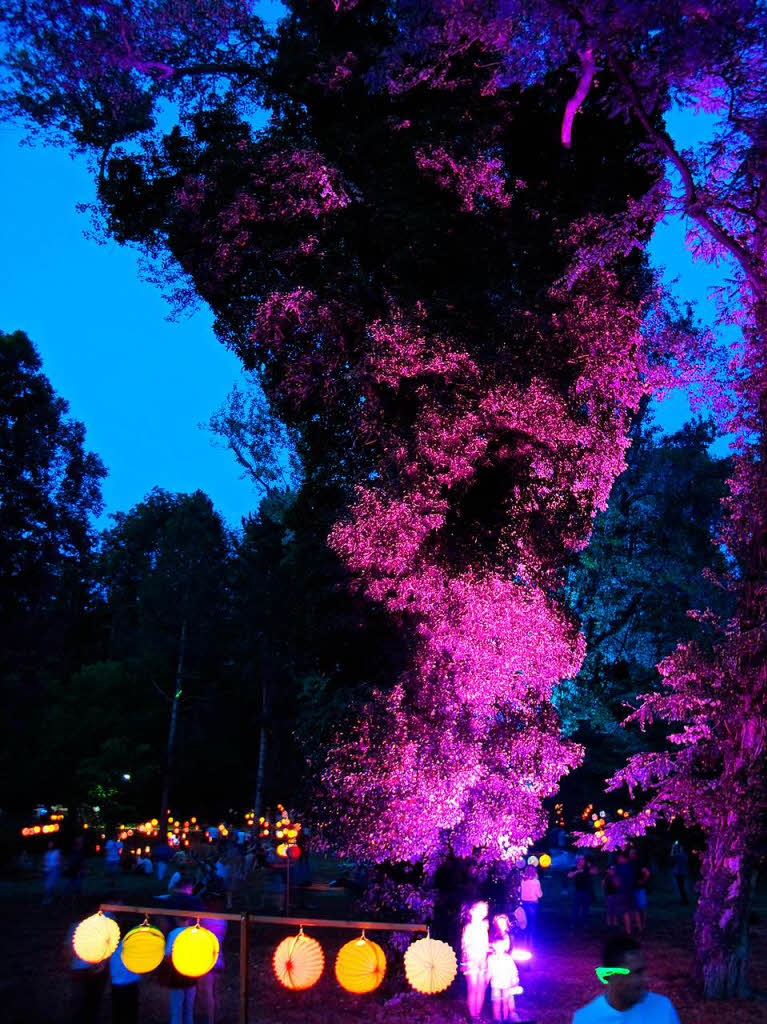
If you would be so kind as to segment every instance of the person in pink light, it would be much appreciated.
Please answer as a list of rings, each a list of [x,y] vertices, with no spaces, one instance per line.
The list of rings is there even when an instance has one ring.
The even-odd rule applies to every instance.
[[[463,929],[461,943],[461,968],[466,978],[468,1011],[471,1019],[479,1019],[483,1006],[488,980],[488,955],[490,951],[488,916],[488,903],[479,900],[468,908],[468,920]]]
[[[529,864],[524,870],[521,882],[521,899],[527,922],[527,927],[526,931],[528,943],[532,948],[532,942],[537,930],[538,904],[543,895],[539,878],[535,866]]]
[[[491,993],[492,1016],[495,1021],[515,1021],[519,1019],[515,1007],[515,996],[521,992],[518,970],[510,948],[510,941],[508,937],[501,937],[492,942],[490,955],[487,962]]]
[[[505,951],[511,953],[513,944],[511,925],[508,915],[501,913],[493,916],[489,936],[492,946],[499,941],[503,942]]]

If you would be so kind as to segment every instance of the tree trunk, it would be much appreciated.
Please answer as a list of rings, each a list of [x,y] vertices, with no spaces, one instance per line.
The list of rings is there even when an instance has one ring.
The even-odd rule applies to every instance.
[[[269,706],[269,684],[262,676],[262,708],[259,743],[259,752],[255,785],[254,808],[254,829],[258,829],[258,822],[262,812],[266,757],[268,738],[267,730]]]
[[[166,830],[168,806],[175,750],[175,741],[179,703],[182,694],[186,638],[187,624],[185,619],[182,624],[179,645],[179,654],[173,695],[168,737],[166,765],[164,778],[159,821],[160,833],[163,838]]]
[[[707,998],[718,999],[745,997],[749,993],[747,976],[750,953],[748,923],[756,876],[755,868],[750,858],[733,851],[729,837],[730,829],[725,828],[719,836],[711,836],[704,859],[699,901],[695,916],[696,973]]]

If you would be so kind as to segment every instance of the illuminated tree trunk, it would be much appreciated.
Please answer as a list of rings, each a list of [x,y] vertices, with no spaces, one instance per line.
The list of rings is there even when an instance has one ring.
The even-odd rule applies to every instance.
[[[747,974],[750,955],[748,924],[756,874],[752,857],[732,855],[729,828],[724,828],[716,839],[710,841],[704,858],[699,901],[695,917],[696,974],[707,998],[723,999],[743,997],[748,994]]]
[[[268,741],[267,727],[269,707],[269,688],[266,682],[262,680],[262,708],[259,743],[259,752],[256,775],[254,805],[254,831],[258,825],[258,820],[262,812],[267,747]]]
[[[166,827],[169,796],[175,753],[175,742],[179,704],[182,693],[186,638],[187,624],[185,619],[182,623],[179,646],[179,654],[172,703],[168,739],[166,764],[161,803],[160,820],[160,829],[162,830]]]
[[[745,542],[741,559],[743,571],[737,617],[739,654],[737,674],[744,689],[735,695],[732,710],[738,717],[737,743],[729,749],[729,765],[725,760],[722,773],[734,782],[731,812],[718,829],[710,829],[695,923],[696,968],[707,998],[740,998],[748,994],[747,974],[750,955],[748,926],[756,883],[756,865],[763,834],[759,792],[763,788],[767,742],[767,525],[767,376],[762,359],[751,365],[755,433],[750,486],[739,498],[737,510],[740,517],[738,529]],[[764,303],[756,301],[753,352],[763,354],[767,335],[767,310]]]

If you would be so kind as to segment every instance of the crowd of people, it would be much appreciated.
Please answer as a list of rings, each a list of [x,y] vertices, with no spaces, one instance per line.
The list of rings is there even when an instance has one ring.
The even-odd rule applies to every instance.
[[[106,840],[103,850],[103,870],[109,890],[100,900],[105,904],[125,902],[120,898],[120,877],[130,873],[153,878],[161,885],[152,898],[157,908],[155,920],[167,934],[164,963],[152,977],[167,990],[169,1024],[193,1024],[196,1006],[206,1024],[214,1024],[216,1017],[216,992],[218,976],[225,966],[223,944],[227,921],[205,917],[205,911],[218,913],[231,910],[237,889],[246,886],[257,872],[262,872],[266,883],[258,887],[263,894],[275,880],[277,896],[282,894],[284,883],[283,869],[286,861],[277,857],[275,849],[244,832],[232,831],[229,836],[198,844],[190,849],[173,847],[160,841],[133,854],[126,843],[114,837]],[[79,959],[72,946],[73,925],[68,937],[73,998],[73,1020],[80,1024],[96,1024],[109,980],[111,984],[111,1010],[113,1024],[138,1024],[140,983],[145,978],[128,970],[121,960],[121,945],[107,961],[94,965]],[[51,841],[43,857],[44,903],[51,903],[57,896],[72,897],[80,907],[86,865],[85,846],[80,836],[74,842],[66,859]],[[197,920],[219,937],[220,953],[213,970],[196,980],[176,971],[171,956],[173,943],[182,930]],[[311,878],[307,840],[301,843],[301,857],[292,865],[296,884],[306,884]],[[163,914],[163,910],[190,911],[190,918]]]
[[[549,908],[553,905],[575,934],[596,923],[595,905],[602,896],[607,931],[633,941],[646,929],[648,910],[648,894],[659,867],[635,847],[606,856],[571,855],[565,870],[541,870],[534,857],[526,864],[499,864],[487,874],[471,861],[461,861],[445,868],[440,884],[447,893],[447,908],[459,899],[465,914],[447,913],[462,929],[460,936],[450,926],[445,937],[460,951],[470,1017],[479,1017],[489,992],[493,1020],[518,1020],[515,998],[522,991],[517,964],[545,937],[538,910],[546,888]],[[102,850],[106,883],[118,890],[122,873],[135,873],[155,879],[163,889],[154,895],[160,918],[163,908],[192,911],[191,924],[203,910],[230,910],[240,888],[244,890],[259,872],[262,876],[253,888],[266,900],[272,887],[280,901],[284,893],[285,878],[284,861],[258,838],[232,830],[228,837],[195,843],[191,849],[159,842],[133,853],[120,839],[108,838]],[[119,949],[106,964],[93,966],[72,957],[71,969],[76,1009],[74,1019],[88,1024],[96,1020],[107,980],[111,978],[112,1018],[115,1024],[133,1024],[138,1020],[139,978],[122,965]],[[168,938],[166,964],[158,976],[168,992],[169,1024],[191,1024],[196,1005],[210,1024],[215,1021],[215,980],[223,965],[223,952],[213,972],[198,981],[182,976],[173,968],[170,954],[173,940],[187,921],[169,915],[166,922]],[[43,856],[43,902],[47,904],[63,894],[80,903],[87,860],[84,840],[78,835],[65,858],[52,840]],[[678,841],[671,850],[669,862],[680,902],[688,903],[689,859]],[[347,887],[354,898],[364,895],[370,875],[364,864],[330,884]],[[302,840],[301,857],[291,865],[296,887],[312,881],[306,839]],[[601,1000],[620,1000],[632,990],[623,973]],[[603,1019],[584,1008],[575,1019],[579,1024]],[[675,1022],[664,1003],[662,1015],[646,1017],[648,1021]],[[212,918],[208,926],[222,938],[226,923]],[[560,909],[563,895],[569,895],[569,910],[566,915]],[[639,946],[624,947],[632,956]],[[637,966],[624,969],[641,973]]]

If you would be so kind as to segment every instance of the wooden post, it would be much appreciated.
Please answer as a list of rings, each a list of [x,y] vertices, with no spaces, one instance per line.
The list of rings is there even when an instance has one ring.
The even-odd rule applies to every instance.
[[[285,912],[287,918],[290,914],[290,861],[289,850],[286,859],[286,889]]]
[[[248,1024],[248,913],[244,912],[240,918],[240,938],[239,961],[240,985],[240,1005],[239,1018],[240,1024]]]

